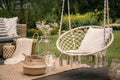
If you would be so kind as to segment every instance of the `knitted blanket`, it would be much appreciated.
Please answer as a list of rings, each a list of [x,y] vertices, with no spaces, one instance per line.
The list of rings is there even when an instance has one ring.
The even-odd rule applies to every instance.
[[[22,61],[24,61],[25,57],[24,54],[27,55],[31,55],[32,46],[33,40],[34,39],[24,38],[19,38],[16,43],[16,49],[14,53],[12,58],[9,58],[4,61],[4,64],[14,64],[18,63]]]

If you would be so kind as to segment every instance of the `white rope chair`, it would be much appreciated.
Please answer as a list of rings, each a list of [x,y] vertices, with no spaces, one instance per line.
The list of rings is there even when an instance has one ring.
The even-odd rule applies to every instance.
[[[72,66],[73,61],[73,57],[75,56],[79,56],[77,57],[81,58],[81,56],[87,56],[91,55],[95,56],[95,66],[98,66],[98,62],[100,62],[101,65],[105,63],[106,61],[106,49],[110,46],[113,41],[114,37],[113,33],[111,32],[106,31],[106,28],[98,26],[80,26],[82,27],[75,28],[68,31],[62,34],[58,39],[56,43],[56,45],[58,49],[61,53],[59,57],[60,63],[60,65],[63,65],[62,57],[64,54],[69,56],[70,58],[70,65]],[[105,45],[101,48],[95,50],[94,48],[94,51],[90,51],[90,53],[88,49],[88,51],[83,51],[82,53],[79,49],[81,45],[83,42],[83,40],[86,35],[86,34],[91,27],[93,28],[105,30],[101,32],[103,32],[102,37],[104,40],[103,39],[104,44]],[[95,48],[95,44],[97,43],[91,45],[88,47],[87,45],[87,48],[90,48],[90,46],[94,46]],[[98,56],[100,56],[100,61],[98,61]],[[90,42],[94,43],[94,41],[87,41],[89,42],[88,45]],[[96,39],[100,37],[101,36],[97,36]],[[107,34],[105,33],[109,33],[109,35]],[[102,41],[97,42],[99,43]],[[80,61],[80,59],[77,60]]]

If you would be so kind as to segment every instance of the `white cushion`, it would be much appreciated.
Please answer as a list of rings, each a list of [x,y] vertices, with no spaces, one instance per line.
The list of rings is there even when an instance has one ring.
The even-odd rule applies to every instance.
[[[17,29],[16,28],[18,17],[14,17],[12,18],[4,18],[4,20],[7,31],[8,36],[17,36]]]
[[[83,52],[86,53],[87,52],[91,53],[99,50],[102,49],[103,45],[104,47],[104,29],[96,28],[89,28],[89,29],[84,38],[78,50],[79,52]]]

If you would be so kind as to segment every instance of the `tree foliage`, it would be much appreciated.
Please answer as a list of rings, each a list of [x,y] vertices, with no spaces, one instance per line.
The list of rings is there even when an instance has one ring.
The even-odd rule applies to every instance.
[[[30,27],[34,27],[35,25],[35,21],[40,20],[46,20],[48,22],[59,22],[61,13],[62,1],[63,0],[0,0],[0,16],[3,17],[11,17],[18,16],[19,20],[19,23],[25,23]],[[69,0],[70,2],[70,8],[71,14],[81,13],[82,14],[89,12],[95,12],[96,10],[102,12],[102,14],[98,15],[100,20],[103,16],[104,2],[104,0]],[[109,0],[109,4],[110,18],[114,20],[112,20],[113,22],[118,18],[120,18],[119,12],[120,10],[120,0]],[[64,14],[67,14],[67,9],[68,5],[67,0],[65,0],[65,5]]]
[[[21,23],[25,23],[26,20],[24,19],[26,19],[25,16],[26,13],[25,12],[26,6],[25,5],[27,2],[27,0],[0,0],[0,8],[1,6],[0,12],[1,10],[0,15],[2,17],[9,17],[18,16],[19,18],[19,22]]]

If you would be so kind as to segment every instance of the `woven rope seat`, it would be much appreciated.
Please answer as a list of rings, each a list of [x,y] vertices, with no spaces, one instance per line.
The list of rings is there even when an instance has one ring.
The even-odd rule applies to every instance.
[[[60,55],[59,60],[60,58],[60,65],[63,65],[62,60],[62,55],[64,54],[69,56],[70,58],[70,64],[72,65],[74,55],[75,56],[79,56],[79,58],[82,56],[84,56],[95,55],[96,59],[95,57],[95,65],[98,66],[98,56],[102,57],[101,58],[100,63],[102,65],[104,61],[103,60],[104,57],[106,57],[105,52],[106,54],[106,50],[111,44],[113,42],[114,36],[112,32],[113,31],[109,32],[106,30],[107,29],[101,26],[80,26],[82,27],[78,27],[70,30],[62,34],[58,39],[56,43],[56,45],[61,54]],[[82,53],[80,48],[83,46],[84,41],[85,42],[84,38],[88,35],[90,34],[87,34],[89,29],[89,28],[102,29],[103,31],[101,32],[104,32],[100,35],[102,35],[102,39],[104,40],[98,42],[97,43],[97,44],[102,42],[104,41],[104,46],[101,47],[103,48],[97,49],[92,49],[95,51],[83,51]],[[86,48],[93,47],[91,46],[95,47],[94,41],[92,41],[88,40],[88,44],[93,43],[89,46],[90,45],[86,46]],[[101,36],[98,36],[94,39],[97,39]],[[109,37],[108,35],[107,33],[109,33]],[[80,62],[80,59],[78,59],[79,60]]]

